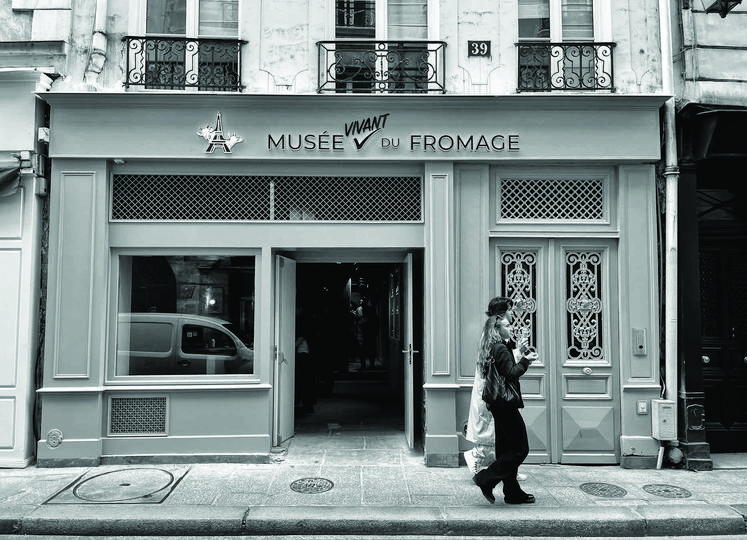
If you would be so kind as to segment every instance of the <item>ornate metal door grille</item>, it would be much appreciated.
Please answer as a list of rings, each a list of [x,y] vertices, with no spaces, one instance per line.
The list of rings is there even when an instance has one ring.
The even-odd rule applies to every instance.
[[[603,309],[602,288],[602,253],[590,251],[568,251],[565,255],[567,283],[566,282],[567,340],[568,345],[567,354],[568,361],[577,362],[605,361],[602,313]]]
[[[584,222],[606,223],[608,221],[606,180],[602,178],[571,179],[504,178],[499,178],[497,182],[498,203],[497,208],[497,222],[551,222],[555,223]]]
[[[503,251],[501,255],[501,267],[504,295],[513,299],[516,318],[513,324],[514,337],[516,342],[523,333],[527,333],[530,347],[536,347],[537,283],[537,253],[533,251]]]
[[[110,404],[110,416],[109,435],[115,435],[133,434],[140,435],[166,435],[167,399],[164,395],[154,397],[111,397]]]
[[[308,221],[341,222],[422,222],[422,179],[418,177],[327,177],[305,176],[223,176],[201,175],[113,175],[111,221]]]

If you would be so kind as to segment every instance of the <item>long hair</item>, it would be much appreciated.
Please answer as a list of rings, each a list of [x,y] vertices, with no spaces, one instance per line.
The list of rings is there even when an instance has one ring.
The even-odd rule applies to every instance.
[[[498,330],[501,320],[505,317],[505,313],[499,313],[488,317],[484,325],[481,335],[477,363],[483,376],[487,375],[489,366],[493,361],[491,354],[492,349],[497,342],[501,341],[500,335]]]

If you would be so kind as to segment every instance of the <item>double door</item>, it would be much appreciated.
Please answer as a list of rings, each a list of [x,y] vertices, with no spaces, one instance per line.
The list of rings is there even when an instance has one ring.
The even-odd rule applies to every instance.
[[[736,240],[732,237],[704,237],[700,239],[700,295],[702,351],[701,356],[705,402],[706,437],[712,452],[747,452],[747,312],[747,283],[745,277],[747,270],[747,251],[744,247],[744,241]]]
[[[522,412],[527,428],[530,448],[529,463],[618,463],[620,423],[618,379],[619,375],[617,314],[618,306],[616,244],[614,240],[564,239],[496,239],[493,243],[498,294],[514,298],[517,317],[513,325],[516,336],[528,329],[530,344],[540,356],[521,379],[525,407]]]
[[[279,445],[294,435],[294,400],[296,384],[308,384],[308,381],[295,381],[295,346],[296,284],[296,261],[280,255],[275,255],[275,334],[273,372],[274,387],[272,445]],[[414,277],[415,271],[412,253],[396,253],[386,256],[364,253],[356,259],[361,261],[370,257],[370,262],[390,263],[397,268],[396,292],[397,302],[397,324],[401,329],[401,335],[397,335],[403,357],[401,377],[404,382],[404,433],[409,449],[415,446],[415,404],[416,398],[414,356],[419,353],[416,338],[414,303],[415,294]],[[319,253],[314,260],[328,262],[336,260],[330,255]]]

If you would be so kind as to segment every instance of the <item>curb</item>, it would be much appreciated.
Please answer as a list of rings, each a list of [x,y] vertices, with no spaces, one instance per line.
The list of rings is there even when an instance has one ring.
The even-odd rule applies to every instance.
[[[507,536],[558,537],[733,536],[746,535],[745,517],[739,510],[724,505],[682,504],[661,506],[597,507],[586,508],[508,507],[312,506],[269,506],[131,505],[126,504],[86,505],[65,505],[23,506],[7,507],[0,511],[0,534],[23,535],[111,536],[146,536],[333,535]]]

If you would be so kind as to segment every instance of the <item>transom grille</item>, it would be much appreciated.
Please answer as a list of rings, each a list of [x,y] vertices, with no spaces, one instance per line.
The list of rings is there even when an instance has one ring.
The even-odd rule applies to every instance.
[[[111,397],[110,406],[110,426],[109,431],[110,435],[127,434],[150,435],[166,435],[167,399],[164,395],[153,397]]]
[[[607,213],[605,181],[603,178],[582,179],[538,179],[516,178],[499,178],[497,184],[498,201],[497,208],[497,222],[539,221],[546,222],[606,222],[608,218]]]
[[[364,221],[389,222],[418,222],[422,220],[422,181],[420,177],[327,177],[305,176],[224,176],[202,175],[113,175],[111,219],[117,221],[299,221],[359,222]]]

